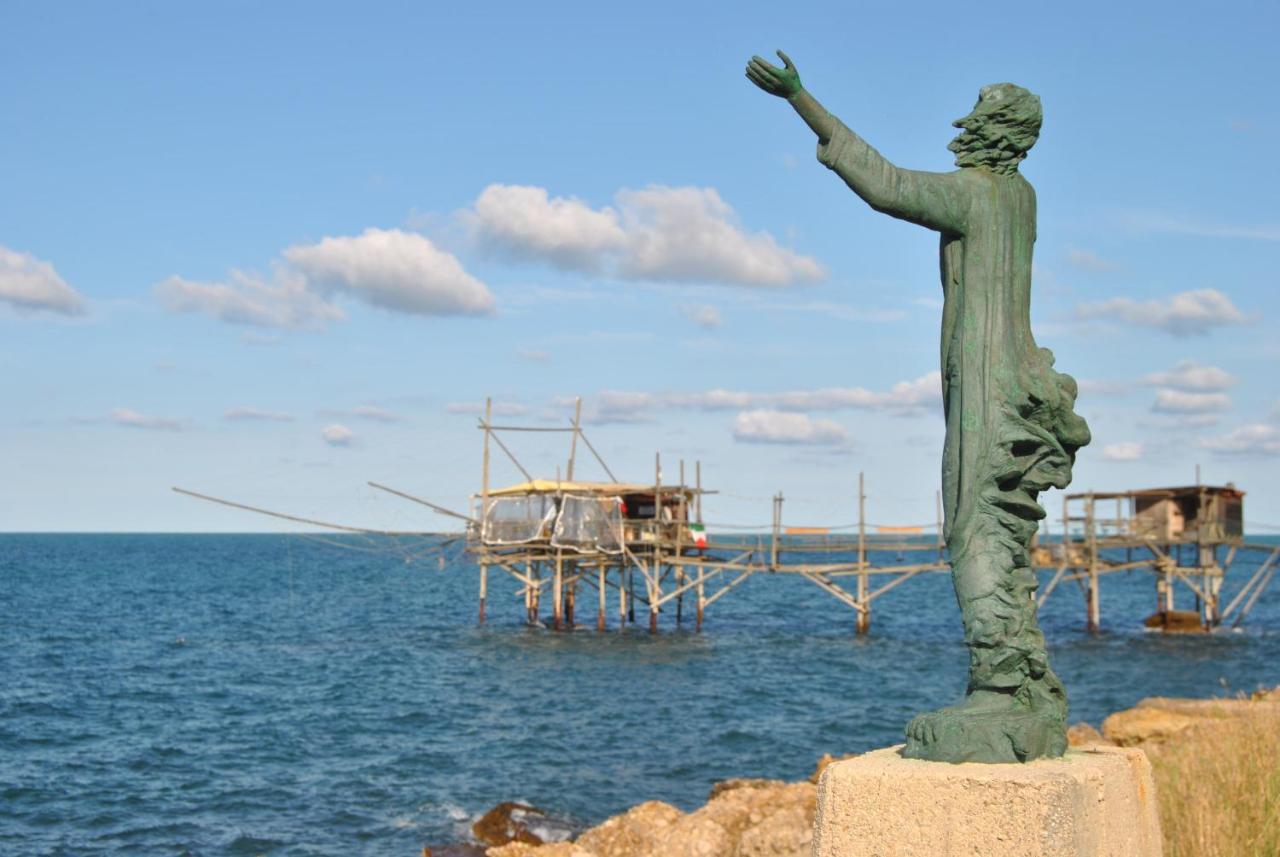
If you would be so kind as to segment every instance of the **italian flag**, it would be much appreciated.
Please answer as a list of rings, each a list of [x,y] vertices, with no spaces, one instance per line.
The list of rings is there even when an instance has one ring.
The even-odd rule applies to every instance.
[[[700,523],[692,523],[688,525],[689,535],[695,546],[701,549],[707,547],[707,538],[705,526]]]

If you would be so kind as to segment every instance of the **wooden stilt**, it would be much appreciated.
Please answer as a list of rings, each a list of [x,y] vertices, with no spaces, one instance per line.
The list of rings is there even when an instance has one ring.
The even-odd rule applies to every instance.
[[[869,577],[868,573],[865,536],[865,492],[864,473],[860,471],[859,476],[858,541],[858,562],[860,570],[857,583],[857,602],[864,608],[857,611],[856,622],[856,634],[861,635],[867,634],[870,629]]]
[[[483,564],[480,567],[479,596],[478,624],[483,625],[485,621],[485,613],[487,590],[487,580],[488,566]]]
[[[602,563],[598,569],[597,577],[598,587],[598,600],[597,631],[602,632],[606,630],[606,568]]]
[[[553,601],[553,629],[559,631],[563,629],[564,610],[563,593],[563,556],[561,552],[557,551],[555,560],[552,597]]]

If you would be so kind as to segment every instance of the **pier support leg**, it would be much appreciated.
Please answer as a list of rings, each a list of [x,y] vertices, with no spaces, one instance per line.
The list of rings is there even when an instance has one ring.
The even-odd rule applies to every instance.
[[[605,568],[602,564],[598,570],[597,580],[598,584],[598,602],[597,631],[602,632],[606,630],[606,572]]]
[[[479,592],[478,624],[482,626],[485,621],[485,611],[487,591],[487,573],[488,569],[486,565],[480,565]]]
[[[534,585],[532,589],[531,596],[530,624],[536,626],[540,624],[541,572],[540,565],[535,563],[533,575]]]
[[[628,594],[626,598],[627,608],[627,620],[633,624],[635,620],[635,602],[634,579],[634,569],[629,569],[626,573]]]
[[[1095,633],[1100,630],[1100,607],[1099,578],[1096,568],[1090,568],[1089,584],[1086,596],[1087,606],[1087,632]]]
[[[677,626],[682,625],[683,603],[683,592],[677,596],[676,621]],[[682,567],[676,571],[676,584],[678,588],[684,587],[685,579],[685,574]]]
[[[856,633],[861,636],[869,633],[871,621],[871,604],[868,597],[869,589],[868,573],[864,571],[858,575],[857,594],[857,601],[864,608],[857,611],[856,624]]]
[[[571,630],[575,627],[576,584],[575,582],[568,585],[565,597],[565,617],[566,627]]]
[[[696,625],[696,632],[701,633],[704,616],[705,600],[704,584],[701,579],[701,571],[700,578],[696,586],[697,600]]]
[[[619,614],[618,629],[620,632],[625,630],[628,619],[628,603],[626,581],[628,574],[626,567],[624,566],[619,568],[619,579],[618,583],[619,603]]]
[[[559,631],[563,629],[564,608],[563,595],[563,564],[562,557],[557,553],[554,570],[552,598],[553,598],[553,629]]]

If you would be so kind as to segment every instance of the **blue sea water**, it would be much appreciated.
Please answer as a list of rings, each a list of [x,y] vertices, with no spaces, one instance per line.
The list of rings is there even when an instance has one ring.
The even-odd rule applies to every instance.
[[[871,636],[855,638],[852,612],[802,579],[757,576],[711,608],[702,635],[664,615],[661,634],[650,636],[642,622],[619,634],[611,602],[608,634],[594,632],[594,595],[580,599],[579,614],[593,629],[561,634],[526,627],[513,584],[491,578],[488,625],[475,626],[475,569],[463,560],[406,562],[399,543],[370,551],[338,548],[292,535],[0,535],[0,854],[342,854],[417,855],[424,844],[461,840],[475,817],[500,800],[526,800],[582,826],[654,797],[692,809],[716,780],[742,775],[802,779],[823,752],[852,752],[897,742],[910,715],[960,697],[967,663],[948,577],[923,575],[877,601]],[[1071,691],[1072,719],[1094,722],[1151,694],[1209,696],[1280,683],[1280,586],[1263,596],[1242,633],[1176,637],[1142,632],[1139,621],[1155,607],[1152,579],[1135,572],[1104,579],[1102,634],[1083,632],[1083,601],[1074,585],[1060,587],[1041,613],[1053,664]],[[1239,563],[1227,585],[1229,595],[1250,570]]]

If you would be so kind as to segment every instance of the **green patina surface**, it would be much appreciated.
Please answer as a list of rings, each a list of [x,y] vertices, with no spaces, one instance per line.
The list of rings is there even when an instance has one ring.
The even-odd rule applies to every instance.
[[[954,123],[962,131],[949,145],[959,169],[946,174],[906,170],[893,165],[825,109],[802,86],[794,64],[782,52],[783,69],[754,56],[746,76],[766,92],[786,99],[819,137],[818,158],[875,210],[939,232],[944,305],[940,343],[946,432],[942,468],[946,540],[970,658],[967,698],[958,705],[917,716],[908,726],[905,756],[949,762],[1014,762],[1062,755],[1066,748],[1067,692],[1050,668],[1033,598],[1037,585],[1028,550],[1044,511],[1037,501],[1039,491],[1068,486],[1076,450],[1090,441],[1088,426],[1073,410],[1077,389],[1073,379],[1054,370],[1052,353],[1035,345],[1029,322],[1032,256],[1036,232],[1036,200],[1033,188],[1018,172],[1018,166],[1038,137],[1041,121],[1040,100],[1025,89],[1006,83],[984,87],[974,111]]]

